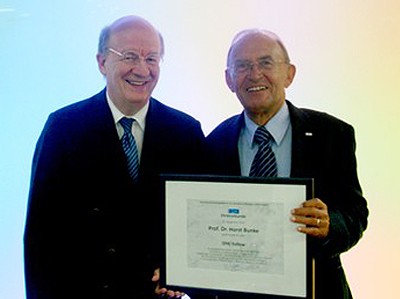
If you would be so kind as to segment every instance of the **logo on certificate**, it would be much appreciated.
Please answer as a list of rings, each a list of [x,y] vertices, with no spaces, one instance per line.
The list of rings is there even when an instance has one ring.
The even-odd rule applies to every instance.
[[[240,212],[239,208],[228,208],[228,214],[239,214]]]

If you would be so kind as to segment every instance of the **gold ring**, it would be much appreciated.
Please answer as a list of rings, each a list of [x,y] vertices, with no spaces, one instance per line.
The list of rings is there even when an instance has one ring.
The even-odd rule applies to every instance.
[[[317,218],[317,226],[320,226],[321,220],[320,218]]]

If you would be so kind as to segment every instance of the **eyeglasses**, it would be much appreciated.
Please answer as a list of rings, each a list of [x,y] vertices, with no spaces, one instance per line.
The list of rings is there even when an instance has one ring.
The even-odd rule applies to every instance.
[[[141,60],[143,60],[147,66],[154,67],[159,65],[161,61],[161,58],[159,54],[151,54],[144,57],[135,52],[131,50],[123,51],[125,52],[120,52],[112,48],[107,48],[108,51],[117,55],[121,57],[121,61],[122,61],[127,64],[136,66],[140,64]]]
[[[268,71],[272,70],[278,65],[284,63],[286,64],[287,62],[283,60],[279,60],[275,61],[271,58],[262,58],[255,62],[255,63],[248,60],[239,60],[235,62],[232,68],[229,68],[236,74],[242,74],[249,73],[253,68],[256,65],[259,70],[264,71]]]

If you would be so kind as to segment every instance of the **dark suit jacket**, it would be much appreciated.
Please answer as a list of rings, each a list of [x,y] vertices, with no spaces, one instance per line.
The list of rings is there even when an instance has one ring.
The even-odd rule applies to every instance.
[[[358,242],[367,226],[368,208],[358,180],[355,152],[356,145],[353,127],[346,123],[328,114],[306,109],[299,109],[287,101],[292,125],[292,152],[291,177],[298,178],[314,178],[315,195],[327,204],[330,217],[330,231],[328,237],[323,240],[313,240],[310,245],[316,260],[316,299],[333,299],[352,298],[341,263],[340,254],[350,249]],[[224,121],[207,136],[206,141],[211,170],[214,173],[229,175],[240,175],[240,169],[238,149],[238,140],[240,131],[244,124],[244,117],[243,112]]]
[[[205,138],[199,122],[188,115],[166,106],[152,98],[147,116],[140,167],[140,182],[136,185],[130,181],[123,151],[105,95],[105,90],[92,97],[58,110],[50,115],[38,141],[34,156],[24,241],[27,299],[85,298],[151,298],[155,288],[151,281],[153,271],[159,264],[162,248],[161,200],[159,196],[158,175],[162,173],[196,173],[201,165],[200,154]]]

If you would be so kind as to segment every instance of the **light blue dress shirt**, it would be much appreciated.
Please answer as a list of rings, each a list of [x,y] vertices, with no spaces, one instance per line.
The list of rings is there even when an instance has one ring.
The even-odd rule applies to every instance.
[[[291,156],[292,130],[288,107],[285,101],[284,104],[274,117],[268,121],[268,123],[264,126],[270,133],[273,137],[274,141],[272,145],[272,149],[276,156],[278,171],[278,177],[289,177],[291,168]],[[251,165],[258,149],[258,145],[253,143],[254,134],[258,126],[245,114],[244,121],[245,125],[241,130],[238,143],[241,171],[241,175],[248,176],[250,171]]]

